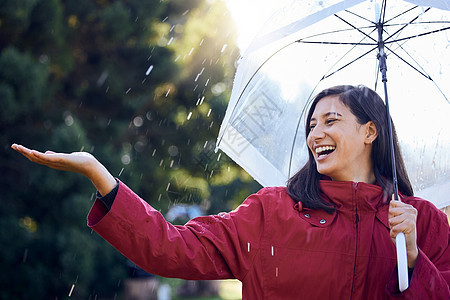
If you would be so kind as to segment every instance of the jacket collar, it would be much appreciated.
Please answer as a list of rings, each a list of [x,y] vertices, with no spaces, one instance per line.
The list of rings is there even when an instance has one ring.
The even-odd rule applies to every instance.
[[[347,210],[363,212],[364,211],[377,211],[379,207],[388,203],[388,202],[381,187],[375,184],[369,184],[361,182],[339,181],[332,181],[327,178],[320,180],[319,186],[320,184],[321,195],[325,200],[335,205],[338,210]]]

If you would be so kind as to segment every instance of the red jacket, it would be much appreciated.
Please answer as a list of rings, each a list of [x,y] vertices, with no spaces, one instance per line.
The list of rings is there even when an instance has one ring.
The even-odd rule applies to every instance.
[[[419,255],[408,289],[401,294],[397,292],[395,247],[389,235],[388,216],[388,206],[383,199],[383,192],[379,186],[362,183],[321,181],[320,185],[324,198],[338,206],[335,214],[328,214],[321,210],[301,209],[288,195],[285,187],[265,188],[248,198],[233,212],[193,219],[184,226],[174,226],[164,220],[163,216],[121,183],[114,203],[109,212],[99,200],[95,202],[88,217],[88,225],[126,256],[147,271],[161,276],[188,279],[217,279],[236,278],[243,282],[243,299],[393,299],[397,297],[408,299],[450,299],[449,287],[450,273],[449,226],[446,216],[427,201],[412,197],[403,200],[418,209],[417,228]]]

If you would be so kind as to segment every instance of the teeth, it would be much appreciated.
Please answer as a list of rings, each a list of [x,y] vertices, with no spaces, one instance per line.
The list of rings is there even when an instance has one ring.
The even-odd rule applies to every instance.
[[[319,154],[325,151],[335,150],[337,148],[333,146],[323,146],[321,147],[317,147],[315,151],[316,151],[317,154]]]

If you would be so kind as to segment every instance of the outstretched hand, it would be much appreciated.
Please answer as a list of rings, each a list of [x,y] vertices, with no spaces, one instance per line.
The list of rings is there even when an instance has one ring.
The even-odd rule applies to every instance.
[[[27,158],[32,162],[46,166],[54,169],[72,172],[79,173],[89,178],[100,193],[100,194],[104,195],[110,192],[115,187],[116,183],[115,179],[107,170],[94,156],[86,152],[60,153],[56,153],[51,151],[47,151],[44,153],[30,149],[21,145],[14,144],[10,147]]]
[[[56,153],[51,151],[47,151],[43,153],[36,150],[29,149],[21,145],[14,144],[10,147],[26,157],[32,162],[47,166],[54,169],[66,171],[79,173],[89,177],[89,170],[93,168],[97,160],[90,154],[85,152],[74,152],[69,154],[63,153]]]
[[[391,202],[390,200],[389,215],[390,235],[395,245],[395,238],[400,232],[404,233],[406,241],[407,258],[408,262],[408,267],[413,268],[416,262],[418,254],[417,239],[416,227],[417,211],[413,206],[402,202],[394,200],[394,196]]]

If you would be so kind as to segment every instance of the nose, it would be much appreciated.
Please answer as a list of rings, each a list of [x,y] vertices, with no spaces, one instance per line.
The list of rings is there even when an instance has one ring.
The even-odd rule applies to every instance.
[[[313,141],[323,138],[325,135],[323,128],[321,125],[322,124],[317,124],[311,129],[308,135],[308,139],[312,140]]]

